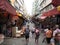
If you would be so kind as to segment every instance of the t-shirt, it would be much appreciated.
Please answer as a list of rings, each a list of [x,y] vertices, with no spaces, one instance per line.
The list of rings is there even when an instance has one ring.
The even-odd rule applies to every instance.
[[[57,42],[56,40],[56,43],[53,37],[50,42],[52,45],[54,43],[56,45],[60,45],[60,41]]]
[[[53,33],[53,35],[54,37],[56,33],[60,32],[60,29],[56,29]]]
[[[37,28],[35,31],[36,36],[37,36],[41,35],[39,34],[39,30]]]

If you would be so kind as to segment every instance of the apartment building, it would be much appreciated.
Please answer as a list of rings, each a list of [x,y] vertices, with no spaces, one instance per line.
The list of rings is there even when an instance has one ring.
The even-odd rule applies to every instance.
[[[10,0],[12,5],[16,10],[17,11],[22,14],[26,13],[25,7],[24,4],[24,0]]]
[[[51,3],[53,1],[51,0],[35,0],[33,4],[33,7],[32,14],[39,14],[40,15],[44,12],[48,11],[54,8]]]
[[[38,5],[38,0],[35,0],[33,3],[33,8],[32,13],[33,15],[36,14]]]
[[[36,17],[40,17],[44,12],[48,12],[48,11],[53,9],[54,8],[52,4],[51,5],[52,0],[43,0],[40,4],[40,8],[38,8],[39,16]]]

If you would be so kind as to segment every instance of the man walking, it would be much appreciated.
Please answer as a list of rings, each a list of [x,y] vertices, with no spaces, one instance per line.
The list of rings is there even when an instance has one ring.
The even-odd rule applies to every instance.
[[[25,30],[25,33],[26,45],[28,45],[29,39],[29,35],[30,31],[29,28],[29,24]]]

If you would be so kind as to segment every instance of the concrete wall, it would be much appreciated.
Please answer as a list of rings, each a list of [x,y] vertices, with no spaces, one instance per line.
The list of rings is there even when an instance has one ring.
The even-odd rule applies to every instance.
[[[45,0],[41,3],[40,8],[40,10],[47,6],[48,5],[53,1],[51,0]]]

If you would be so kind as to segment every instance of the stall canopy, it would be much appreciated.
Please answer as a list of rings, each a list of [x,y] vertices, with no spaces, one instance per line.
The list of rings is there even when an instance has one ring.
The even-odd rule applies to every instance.
[[[44,12],[42,16],[50,16],[60,14],[60,12],[56,9],[58,8],[55,8],[47,12]]]
[[[52,0],[52,5],[56,7],[60,5],[60,0]]]
[[[8,1],[9,0],[0,0],[0,9],[4,10],[13,15],[16,15],[16,11],[14,7],[12,6],[11,5]]]

